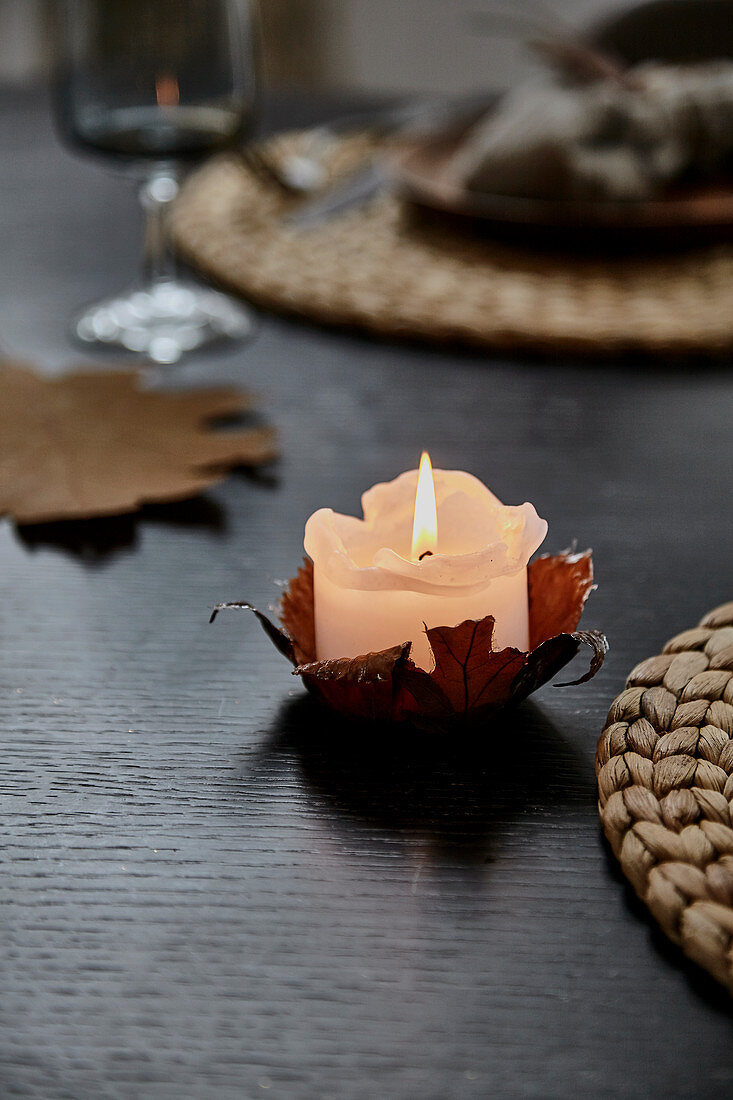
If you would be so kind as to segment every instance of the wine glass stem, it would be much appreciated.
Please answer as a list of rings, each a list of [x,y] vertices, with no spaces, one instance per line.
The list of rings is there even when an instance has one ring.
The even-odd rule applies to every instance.
[[[169,246],[168,231],[168,218],[170,206],[178,194],[179,186],[175,176],[169,169],[156,173],[147,179],[140,189],[139,195],[145,216],[143,271],[145,282],[149,285],[167,281],[172,281],[175,277],[175,262]]]

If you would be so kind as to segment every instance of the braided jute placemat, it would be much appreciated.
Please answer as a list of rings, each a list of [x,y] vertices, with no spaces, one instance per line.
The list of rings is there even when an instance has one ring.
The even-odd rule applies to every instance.
[[[733,601],[709,612],[696,628],[681,633],[668,642],[661,653],[642,662],[630,673],[626,688],[613,703],[597,751],[599,809],[604,830],[627,878],[668,936],[733,993]]]
[[[581,353],[722,354],[733,347],[733,245],[721,244],[678,253],[601,258],[537,251],[495,243],[483,236],[459,230],[441,218],[418,218],[394,196],[384,195],[307,229],[293,230],[282,219],[298,203],[248,169],[239,159],[217,159],[191,176],[173,212],[172,229],[176,246],[183,256],[218,282],[261,305],[328,323],[357,326],[382,335],[468,343],[489,348]],[[370,141],[358,136],[340,140],[330,164],[334,180],[362,162]],[[269,144],[272,156],[298,147],[302,134],[281,135]]]

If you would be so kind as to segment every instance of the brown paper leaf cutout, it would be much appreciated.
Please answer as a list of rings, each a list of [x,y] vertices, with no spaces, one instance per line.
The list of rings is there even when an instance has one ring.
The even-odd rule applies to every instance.
[[[273,429],[265,427],[227,433],[210,431],[211,420],[238,415],[251,406],[251,398],[231,388],[178,393],[140,390],[137,371],[83,371],[56,378],[43,378],[24,365],[6,363],[0,367],[0,514],[10,514],[19,525],[133,512],[145,502],[181,500],[197,495],[221,479],[233,465],[258,465],[272,460],[277,454]]]
[[[247,603],[218,605],[222,607],[241,607],[254,611],[277,648],[289,658],[308,688],[334,709],[353,718],[389,721],[407,721],[425,728],[442,728],[460,719],[473,719],[488,716],[510,703],[518,703],[549,680],[577,654],[582,644],[590,646],[592,657],[588,672],[571,684],[583,684],[598,672],[608,648],[605,636],[597,631],[574,632],[594,580],[590,550],[583,554],[568,551],[541,558],[530,564],[530,636],[541,640],[527,653],[511,648],[492,650],[494,619],[468,620],[455,627],[433,627],[426,631],[436,663],[431,673],[416,667],[409,658],[409,642],[378,653],[318,662],[311,659],[314,653],[313,565],[307,558],[281,601],[282,630]],[[557,634],[546,636],[554,623],[562,627]]]

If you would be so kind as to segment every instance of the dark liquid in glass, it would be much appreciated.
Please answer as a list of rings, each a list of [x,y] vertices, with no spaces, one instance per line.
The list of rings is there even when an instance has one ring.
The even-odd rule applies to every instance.
[[[67,136],[78,147],[114,160],[126,162],[170,159],[192,163],[242,142],[245,135],[245,121],[243,111],[211,106],[180,106],[163,108],[152,106],[148,107],[120,108],[90,112],[86,118],[77,116],[68,127]]]

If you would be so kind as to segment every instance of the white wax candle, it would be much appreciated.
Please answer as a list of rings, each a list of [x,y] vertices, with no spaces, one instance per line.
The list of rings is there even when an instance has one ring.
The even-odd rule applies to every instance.
[[[545,537],[548,527],[529,502],[517,507],[504,506],[478,479],[463,471],[434,471],[437,532],[422,531],[414,516],[418,473],[415,469],[370,489],[362,496],[363,520],[321,508],[307,520],[304,547],[314,563],[314,602],[317,658],[321,660],[378,651],[409,640],[413,643],[411,657],[418,666],[430,670],[433,660],[423,626],[454,626],[464,620],[495,616],[494,649],[512,646],[527,651],[529,641],[526,563]]]

